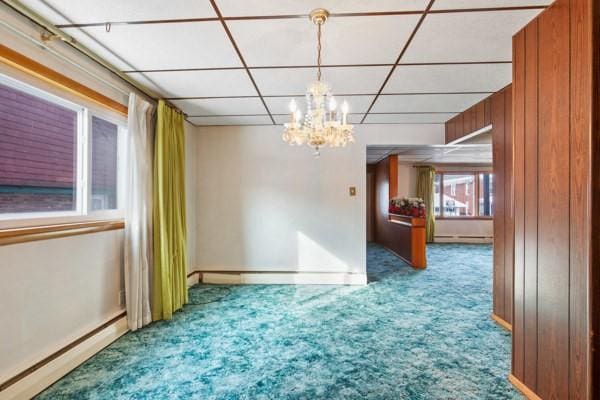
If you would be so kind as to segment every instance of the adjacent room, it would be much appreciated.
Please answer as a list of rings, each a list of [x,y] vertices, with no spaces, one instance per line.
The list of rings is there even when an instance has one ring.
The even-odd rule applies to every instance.
[[[600,277],[600,136],[600,0],[169,0],[0,0],[0,399],[474,399],[600,399],[599,324]]]

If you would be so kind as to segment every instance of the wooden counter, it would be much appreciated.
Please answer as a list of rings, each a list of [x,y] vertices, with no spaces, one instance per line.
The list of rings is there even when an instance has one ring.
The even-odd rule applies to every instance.
[[[370,171],[374,176],[374,184],[370,195],[372,207],[371,213],[374,237],[374,241],[385,247],[415,268],[426,268],[426,231],[424,218],[416,218],[389,213],[390,199],[397,197],[398,193],[398,177],[397,172],[398,162],[397,155],[392,155],[370,167]]]
[[[414,268],[426,268],[426,230],[424,218],[417,218],[395,214],[389,214],[389,230],[391,234],[385,244],[386,247],[397,255]]]

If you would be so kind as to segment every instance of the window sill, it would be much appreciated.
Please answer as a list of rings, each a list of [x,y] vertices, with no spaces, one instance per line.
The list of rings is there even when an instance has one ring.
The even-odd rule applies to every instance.
[[[123,220],[117,220],[89,221],[49,225],[44,225],[28,227],[3,229],[0,230],[0,246],[36,241],[53,239],[99,232],[124,229],[125,224]]]

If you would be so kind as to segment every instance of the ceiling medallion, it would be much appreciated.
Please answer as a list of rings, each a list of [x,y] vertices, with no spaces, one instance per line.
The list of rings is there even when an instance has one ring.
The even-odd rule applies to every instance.
[[[347,118],[349,107],[345,100],[341,106],[341,114],[337,108],[337,101],[331,93],[330,86],[321,80],[321,30],[329,15],[328,11],[324,9],[315,9],[310,14],[310,19],[317,27],[317,80],[309,85],[306,92],[306,112],[304,116],[293,98],[289,107],[291,121],[284,124],[283,140],[291,145],[300,145],[307,144],[315,149],[315,156],[319,156],[321,147],[325,146],[334,147],[342,147],[354,142],[353,131],[353,126],[347,123]]]

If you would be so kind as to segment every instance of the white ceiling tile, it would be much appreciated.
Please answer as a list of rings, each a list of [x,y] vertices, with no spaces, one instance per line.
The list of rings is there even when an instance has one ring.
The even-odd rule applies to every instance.
[[[374,123],[416,123],[414,124],[423,123],[445,123],[449,119],[457,115],[452,113],[444,114],[420,114],[417,113],[413,114],[369,114],[364,122],[365,124]]]
[[[347,17],[332,18],[322,29],[322,49],[323,64],[389,64],[394,63],[409,37],[419,19],[419,15],[405,15],[401,16]],[[278,19],[276,20],[258,20],[228,21],[228,25],[246,61],[249,66],[315,65],[317,56],[316,51],[316,27],[307,19]]]
[[[278,114],[284,114],[289,112],[289,104],[292,98],[294,98],[299,108],[303,110],[306,110],[305,96],[298,96],[296,97],[266,97],[264,98],[271,113]],[[349,113],[363,113],[367,111],[375,96],[337,96],[338,104],[342,104],[344,100],[347,101],[349,106]]]
[[[250,98],[227,98],[205,99],[196,99],[174,100],[171,102],[178,107],[184,112],[190,116],[226,115],[243,115],[266,114],[267,112],[259,97],[254,97]]]
[[[110,32],[106,32],[104,27],[91,27],[82,29],[102,45],[127,62],[135,70],[228,67],[240,67],[241,63],[223,28],[219,22],[131,25],[123,25],[113,26]],[[78,35],[83,44],[90,46],[90,39],[83,39]],[[69,34],[76,32],[78,28],[64,29]]]
[[[394,11],[421,11],[425,9],[429,0],[304,0],[300,1],[296,0],[221,0],[216,0],[221,12],[225,16],[289,15],[298,15],[309,14],[311,10],[318,8],[325,8],[331,13],[346,13],[369,12]]]
[[[256,96],[257,94],[247,74],[244,70],[212,70],[208,71],[188,71],[166,72],[132,73],[128,74],[135,80],[141,76],[151,81],[161,89],[161,94],[165,97],[208,97],[231,96]]]
[[[263,116],[242,116],[220,117],[188,117],[188,120],[192,123],[196,125],[272,125],[272,122],[268,115]]]
[[[538,14],[540,10],[522,10],[516,11],[478,12],[431,14],[426,17],[401,61],[403,63],[432,62],[491,61],[512,61],[512,36]]]
[[[460,65],[437,65],[401,66],[397,67],[385,88],[383,93],[438,93],[461,92],[495,92],[509,84],[512,79],[512,64],[462,64]]]
[[[133,21],[216,17],[209,0],[169,0],[167,8],[163,0],[66,0],[21,0],[22,3],[31,8],[55,24],[59,24]]]
[[[470,9],[503,7],[537,6],[546,6],[552,3],[555,0],[529,0],[525,1],[521,0],[488,0],[484,1],[478,0],[436,0],[431,10]]]
[[[379,96],[371,112],[375,113],[390,112],[461,112],[482,100],[488,96],[487,94],[433,94],[429,95],[387,95]]]
[[[323,68],[322,80],[329,84],[333,93],[350,94],[376,94],[389,71],[390,67],[340,67],[338,68]],[[302,95],[309,84],[316,80],[316,68],[283,68],[281,69],[264,69],[252,70],[252,74],[262,94],[266,96],[271,95],[288,95],[293,94]]]

